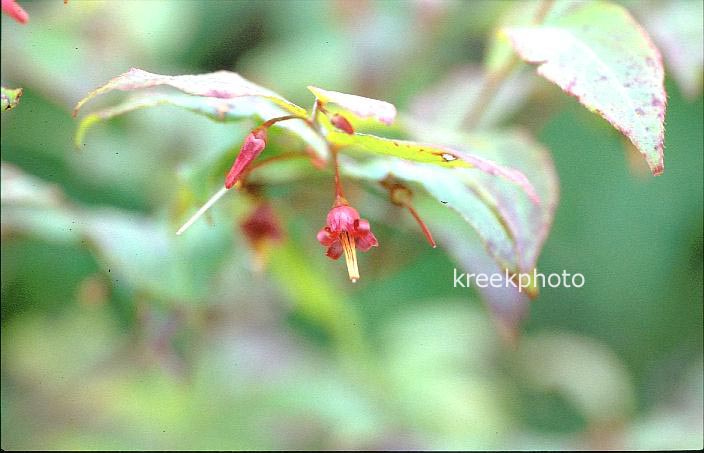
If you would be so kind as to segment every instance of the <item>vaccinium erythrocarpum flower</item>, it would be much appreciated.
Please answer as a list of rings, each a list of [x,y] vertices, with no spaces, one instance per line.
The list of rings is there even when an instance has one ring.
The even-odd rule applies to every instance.
[[[257,128],[250,133],[245,139],[241,147],[240,152],[226,177],[225,186],[228,189],[234,186],[244,171],[254,159],[259,156],[266,146],[267,133],[265,128]]]
[[[279,221],[270,204],[264,202],[260,202],[255,209],[240,225],[242,231],[255,252],[255,269],[262,271],[267,261],[269,248],[273,243],[280,242],[283,237],[283,232]]]
[[[328,212],[326,225],[317,233],[317,239],[323,246],[327,247],[326,255],[332,259],[337,259],[344,253],[350,279],[355,282],[360,278],[356,254],[356,248],[366,252],[371,248],[378,245],[378,241],[371,231],[369,221],[361,219],[357,210],[351,207],[344,198],[338,197],[333,208]]]

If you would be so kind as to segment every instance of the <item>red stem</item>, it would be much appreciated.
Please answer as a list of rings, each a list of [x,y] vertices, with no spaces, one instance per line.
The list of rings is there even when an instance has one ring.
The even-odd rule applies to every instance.
[[[431,233],[424,222],[419,216],[415,209],[409,204],[405,204],[406,207],[420,226],[426,238],[432,247],[436,249],[436,244],[433,238]]]
[[[308,122],[308,118],[303,117],[296,115],[288,115],[286,116],[278,117],[270,119],[262,124],[259,128],[266,128],[270,127],[276,123],[292,119],[299,119]]]
[[[343,188],[342,187],[340,178],[338,161],[337,154],[337,149],[331,146],[332,161],[334,169],[334,179],[336,199],[336,203],[340,198],[344,198]]]

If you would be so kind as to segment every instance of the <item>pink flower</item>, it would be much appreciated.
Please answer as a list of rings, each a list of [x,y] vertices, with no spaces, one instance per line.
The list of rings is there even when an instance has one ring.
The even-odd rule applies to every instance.
[[[267,139],[266,129],[258,129],[254,130],[247,136],[233,165],[226,177],[225,186],[229,190],[238,180],[244,171],[254,159],[260,155],[266,146],[266,137]]]
[[[259,242],[269,240],[276,242],[281,240],[283,236],[279,222],[271,206],[267,203],[260,203],[250,216],[240,225],[249,242],[256,245]]]
[[[1,8],[4,13],[10,16],[20,23],[25,24],[29,21],[29,16],[27,12],[14,0],[2,0]]]
[[[336,128],[341,130],[346,133],[351,135],[355,132],[353,127],[349,121],[345,117],[341,115],[336,113],[330,118],[331,122]]]
[[[270,249],[273,244],[280,242],[283,238],[283,233],[279,221],[272,208],[267,202],[260,202],[255,209],[242,224],[241,222],[240,227],[251,246],[254,252],[254,268],[259,271],[263,270],[267,263]]]
[[[328,247],[326,255],[332,259],[337,259],[344,253],[350,279],[354,282],[360,279],[356,254],[356,247],[365,252],[371,248],[378,245],[378,241],[371,231],[369,221],[361,219],[356,209],[350,207],[344,199],[340,197],[327,215],[327,225],[317,233],[317,239],[323,246]]]

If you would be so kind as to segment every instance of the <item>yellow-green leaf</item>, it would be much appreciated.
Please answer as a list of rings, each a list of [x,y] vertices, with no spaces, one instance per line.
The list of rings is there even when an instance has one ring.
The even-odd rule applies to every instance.
[[[396,139],[389,139],[367,134],[356,134],[352,135],[335,131],[329,131],[327,139],[334,146],[341,147],[348,147],[377,154],[396,157],[415,162],[428,163],[446,167],[475,168],[483,172],[494,176],[498,176],[512,182],[522,188],[527,195],[535,202],[539,202],[539,197],[530,182],[520,171],[507,167],[502,166],[492,161],[461,151],[441,146]]]
[[[326,90],[312,86],[308,86],[308,88],[322,104],[331,103],[335,104],[361,118],[373,118],[382,123],[389,125],[393,123],[397,113],[395,106],[387,102],[355,95]]]

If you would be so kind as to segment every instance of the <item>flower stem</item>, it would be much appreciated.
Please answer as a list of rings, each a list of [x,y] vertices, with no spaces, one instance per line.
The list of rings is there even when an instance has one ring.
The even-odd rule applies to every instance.
[[[432,247],[436,248],[437,246],[434,240],[430,231],[424,222],[410,203],[405,205],[405,206],[409,211],[412,215],[421,228],[427,240]]]
[[[307,124],[309,121],[309,119],[301,116],[295,115],[285,115],[287,116],[277,117],[268,120],[261,125],[260,128],[268,128],[275,124],[279,122],[288,120],[293,119],[297,119],[305,121]]]
[[[341,198],[344,198],[344,194],[340,178],[337,151],[334,147],[331,147],[332,162],[334,169],[334,182],[335,186],[336,202]]]
[[[292,151],[291,152],[287,152],[274,156],[259,160],[253,163],[243,174],[240,179],[244,181],[250,173],[256,169],[274,162],[299,158],[306,158],[310,159],[310,155],[308,153]]]

